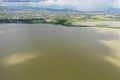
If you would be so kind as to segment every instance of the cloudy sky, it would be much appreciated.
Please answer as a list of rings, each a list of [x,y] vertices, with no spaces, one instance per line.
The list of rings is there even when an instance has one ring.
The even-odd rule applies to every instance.
[[[27,6],[25,5],[33,7],[47,6],[51,6],[56,5],[56,6],[65,7],[65,6],[79,10],[84,11],[98,11],[107,10],[111,8],[120,9],[120,0],[0,0],[0,6]]]

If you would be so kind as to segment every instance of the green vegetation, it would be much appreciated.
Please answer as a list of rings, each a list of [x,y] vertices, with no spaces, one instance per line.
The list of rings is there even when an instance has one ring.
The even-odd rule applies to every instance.
[[[5,8],[0,8],[0,19],[34,19],[38,18],[37,19],[39,18],[50,19],[54,20],[59,19],[68,19],[66,20],[74,22],[79,21],[77,22],[84,21],[120,21],[120,13],[116,12],[82,12],[71,10],[58,10],[42,9],[33,9],[35,8],[31,9],[29,8],[27,9],[13,10]]]
[[[96,27],[111,27],[109,25],[105,24],[96,24]]]
[[[58,24],[67,26],[71,26],[72,24],[72,22],[66,19],[61,19],[57,18],[59,19],[55,19],[53,23],[54,24]]]
[[[44,20],[33,20],[29,23],[35,24],[42,23],[47,23],[47,21],[43,19]]]
[[[63,24],[66,26],[72,26],[72,22],[71,21],[67,21]]]
[[[61,25],[73,27],[93,27],[93,25],[85,24],[73,25],[74,22],[80,22],[82,23],[87,22],[106,21],[117,21],[119,23],[120,19],[120,13],[116,12],[82,12],[71,10],[59,10],[43,9],[33,9],[35,8],[31,9],[29,8],[27,9],[13,10],[5,8],[0,8],[0,23],[18,23],[22,24],[20,23],[35,24],[41,24],[39,23],[52,24]],[[117,26],[119,26],[119,24],[116,26],[117,27],[111,27],[111,25],[100,23],[101,24],[97,23],[93,23],[95,24],[94,27],[109,28],[120,28],[118,27]]]

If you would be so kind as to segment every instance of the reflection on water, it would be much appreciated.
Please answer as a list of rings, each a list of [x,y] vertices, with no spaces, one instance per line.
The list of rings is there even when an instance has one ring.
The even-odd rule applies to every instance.
[[[119,67],[120,69],[120,40],[112,40],[108,41],[100,41],[103,43],[112,50],[112,54],[110,56],[106,56],[105,59],[110,62]]]
[[[9,66],[17,64],[23,63],[31,59],[33,59],[41,54],[35,53],[31,53],[28,52],[24,53],[14,54],[6,57],[4,58],[3,56],[2,62],[4,65]]]
[[[4,32],[5,31],[0,31],[0,34],[3,34]]]
[[[97,32],[104,34],[113,34],[117,35],[116,38],[115,38],[108,40],[101,40],[99,41],[111,50],[111,55],[108,55],[104,56],[105,60],[106,60],[116,66],[120,68],[120,30],[112,29],[99,29],[99,31]]]
[[[66,27],[57,25],[39,24],[33,24],[29,25],[27,24],[18,24],[20,25],[14,24],[8,24],[4,25],[0,25],[5,27],[0,27],[0,31],[4,31],[6,35],[0,36],[0,80],[120,80],[120,66],[119,68],[120,61],[119,57],[120,58],[119,54],[120,52],[119,48],[120,46],[119,42],[120,38],[120,33],[119,35],[120,30],[112,29],[102,29],[90,28],[70,27]]]

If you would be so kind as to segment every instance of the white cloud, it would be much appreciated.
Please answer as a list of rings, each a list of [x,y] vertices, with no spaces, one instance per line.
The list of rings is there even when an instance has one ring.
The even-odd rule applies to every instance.
[[[116,8],[120,8],[120,0],[116,0],[113,4],[113,7]]]
[[[91,11],[96,10],[94,11],[99,10],[100,11],[101,10],[105,10],[112,7],[116,8],[120,8],[120,0],[42,0],[44,1],[34,2],[1,2],[1,5],[4,6],[8,6],[12,5],[17,6],[26,5],[35,7],[36,6],[51,6],[51,5],[66,6],[73,7],[75,9],[85,11]],[[1,1],[3,0],[0,0]]]

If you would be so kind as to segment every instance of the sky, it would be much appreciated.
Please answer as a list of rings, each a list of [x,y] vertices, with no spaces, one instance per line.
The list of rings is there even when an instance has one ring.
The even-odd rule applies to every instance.
[[[28,6],[33,7],[48,6],[55,6],[53,5],[59,6],[64,8],[66,6],[77,10],[84,11],[104,11],[112,8],[119,9],[120,9],[120,0],[0,0],[0,6]]]

